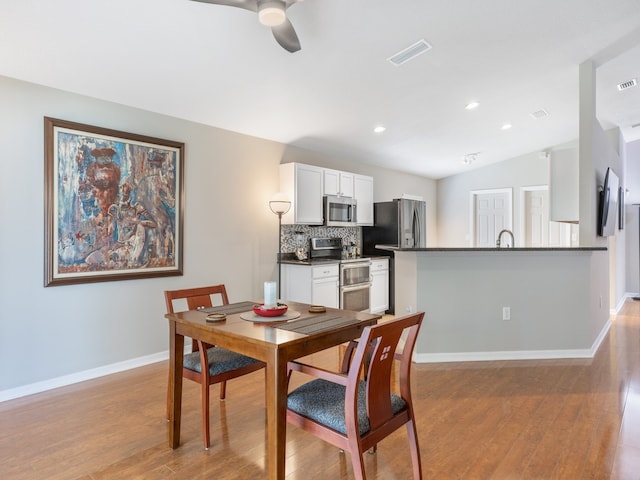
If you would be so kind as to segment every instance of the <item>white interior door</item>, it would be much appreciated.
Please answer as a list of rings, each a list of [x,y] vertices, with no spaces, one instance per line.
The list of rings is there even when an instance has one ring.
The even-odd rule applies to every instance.
[[[529,190],[524,192],[524,203],[525,207],[524,224],[524,246],[534,248],[548,247],[549,241],[549,227],[548,190],[541,190]]]
[[[512,230],[512,198],[511,189],[506,190],[497,190],[472,192],[474,200],[475,236],[475,247],[488,248],[495,247],[498,234],[501,230],[506,229]]]

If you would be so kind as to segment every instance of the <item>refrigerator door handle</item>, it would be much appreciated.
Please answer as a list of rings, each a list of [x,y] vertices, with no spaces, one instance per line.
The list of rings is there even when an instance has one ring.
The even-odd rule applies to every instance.
[[[414,247],[418,247],[418,246],[422,245],[420,219],[418,214],[418,210],[414,208],[413,213],[413,225],[412,225],[414,241]]]

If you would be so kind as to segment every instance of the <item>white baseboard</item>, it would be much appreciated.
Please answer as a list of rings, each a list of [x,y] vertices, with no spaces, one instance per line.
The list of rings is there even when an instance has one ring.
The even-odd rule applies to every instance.
[[[439,353],[414,353],[413,360],[417,363],[432,363],[478,361],[515,360],[553,359],[570,358],[593,358],[609,330],[612,322],[608,320],[590,349],[556,350],[524,351],[467,352]],[[169,358],[169,351],[154,354],[108,365],[51,379],[6,390],[0,391],[0,402],[6,401],[85,381],[166,360]],[[185,345],[185,352],[191,351],[191,344],[186,340]]]
[[[633,299],[640,298],[640,293],[626,292],[625,294],[618,304],[615,312],[611,312],[616,315],[620,310],[625,301],[629,299]]]
[[[136,368],[166,360],[170,357],[168,350],[162,352],[132,359],[59,377],[14,388],[0,391],[0,402],[6,401],[26,396],[85,381],[112,374]],[[191,343],[185,340],[185,352],[191,351]]]
[[[556,359],[579,358],[593,358],[599,347],[610,329],[611,323],[609,318],[590,349],[550,350],[516,351],[471,352],[433,353],[428,353],[414,354],[414,361],[417,363],[433,363],[456,362],[483,361],[520,360]]]

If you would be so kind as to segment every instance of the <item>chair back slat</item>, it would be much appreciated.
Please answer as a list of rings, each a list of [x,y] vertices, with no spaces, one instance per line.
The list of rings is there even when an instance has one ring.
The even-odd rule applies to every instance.
[[[210,295],[203,295],[201,296],[196,296],[190,297],[186,299],[189,310],[194,310],[202,308],[207,308],[212,306],[212,301]]]

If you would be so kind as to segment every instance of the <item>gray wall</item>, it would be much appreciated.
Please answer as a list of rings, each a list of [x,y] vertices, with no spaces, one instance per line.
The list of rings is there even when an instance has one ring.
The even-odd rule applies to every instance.
[[[471,245],[473,234],[470,230],[470,219],[471,211],[470,192],[476,190],[513,188],[513,230],[516,236],[521,230],[521,200],[520,189],[527,186],[548,185],[549,177],[549,161],[536,152],[438,180],[437,200],[438,234],[437,245],[443,247],[466,247]],[[589,147],[593,161],[589,174],[580,173],[581,179],[590,191],[590,195],[583,195],[591,207],[587,209],[581,207],[580,220],[581,238],[581,246],[608,246],[610,260],[609,269],[600,273],[610,280],[610,294],[606,299],[609,308],[614,309],[621,304],[626,295],[629,264],[637,265],[637,253],[634,259],[627,259],[627,242],[637,251],[637,242],[629,231],[634,228],[634,211],[627,212],[627,219],[631,219],[626,226],[626,232],[617,230],[614,236],[605,239],[596,235],[596,221],[590,217],[596,215],[594,202],[598,187],[602,185],[607,166],[611,166],[621,179],[621,185],[631,185],[636,182],[640,191],[640,171],[635,175],[626,174],[625,161],[617,152],[621,139],[617,128],[604,133],[598,122],[591,123],[592,131]],[[629,158],[636,158],[635,168],[640,170],[640,147],[628,144]],[[577,142],[549,147],[555,149],[577,148]],[[580,168],[589,168],[581,163]],[[627,204],[633,201],[627,197]]]
[[[439,220],[438,229],[438,245],[445,247],[462,247],[471,246],[473,234],[470,230],[470,216],[474,213],[470,211],[470,192],[476,190],[513,188],[513,232],[520,232],[520,199],[519,188],[529,186],[548,185],[548,161],[535,152],[502,162],[475,169],[465,173],[447,177],[438,181],[437,216]]]
[[[606,268],[606,252],[574,251],[569,252],[523,251],[503,251],[489,252],[464,251],[422,252],[415,253],[417,293],[411,304],[427,313],[416,347],[416,356],[422,361],[449,361],[573,357],[591,356],[595,347],[608,328],[609,313],[604,302],[608,288],[606,280],[597,274],[597,269]],[[511,308],[511,320],[502,320],[502,309],[505,305]],[[409,284],[402,289],[410,290]]]
[[[640,139],[626,145],[625,151],[626,169],[626,187],[628,190],[625,201],[626,205],[625,226],[626,260],[626,291],[636,295],[640,294],[640,281],[639,234],[640,194]]]
[[[0,77],[0,148],[4,172],[0,181],[3,234],[0,238],[0,289],[2,314],[0,318],[0,391],[157,354],[168,349],[168,329],[164,314],[163,290],[219,282],[226,282],[232,301],[259,297],[262,281],[275,277],[274,254],[277,248],[277,218],[268,210],[268,201],[278,186],[278,167],[283,149],[282,145],[139,110]],[[43,288],[44,229],[43,224],[43,115],[167,139],[185,142],[185,173],[184,276]]]
[[[0,244],[0,400],[165,358],[168,347],[168,329],[164,314],[163,290],[221,282],[226,284],[232,301],[261,298],[263,281],[276,278],[277,219],[268,207],[268,201],[279,188],[279,164],[283,161],[305,161],[304,151],[294,151],[281,144],[11,79],[0,76],[0,154],[3,170],[0,180],[0,208],[2,223]],[[44,229],[43,224],[43,116],[52,117],[171,140],[185,142],[185,177],[184,276],[51,287],[43,288]],[[365,171],[365,167],[343,160],[334,167],[373,176],[378,198],[407,189],[435,199],[435,186],[432,181],[380,169]],[[33,351],[24,349],[35,344]]]

